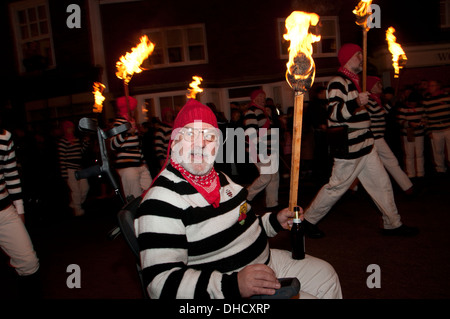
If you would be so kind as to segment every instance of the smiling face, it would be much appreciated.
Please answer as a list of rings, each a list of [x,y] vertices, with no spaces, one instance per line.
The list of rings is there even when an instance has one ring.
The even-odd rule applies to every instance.
[[[202,176],[208,174],[213,167],[219,144],[219,132],[214,126],[197,120],[196,122],[187,124],[182,128],[175,132],[171,148],[171,158],[177,163],[178,163],[191,174]]]

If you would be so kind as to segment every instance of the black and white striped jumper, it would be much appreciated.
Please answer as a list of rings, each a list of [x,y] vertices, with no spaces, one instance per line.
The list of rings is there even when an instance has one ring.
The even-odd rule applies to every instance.
[[[350,78],[340,73],[329,81],[327,92],[327,97],[329,102],[327,107],[328,117],[328,126],[331,127],[343,126],[344,125],[348,126],[348,155],[341,158],[346,159],[354,159],[359,158],[370,153],[373,147],[374,142],[373,135],[370,129],[371,120],[368,111],[364,108],[360,108],[357,102],[357,98],[359,94],[357,87]]]
[[[15,148],[11,133],[9,131],[3,130],[0,134],[0,212],[8,207],[15,201],[22,200],[22,189],[20,177],[18,172],[15,152]]]
[[[442,131],[450,129],[450,95],[445,93],[441,93],[437,95],[425,97],[425,98],[422,102],[424,106],[427,119],[427,130],[432,131]]]
[[[167,156],[167,149],[171,138],[172,130],[172,126],[166,123],[162,122],[158,124],[157,124],[154,137],[154,145],[157,158],[161,161],[161,160],[165,160]]]
[[[367,107],[370,116],[371,122],[370,128],[375,139],[384,138],[386,130],[387,124],[386,120],[386,116],[392,108],[389,104],[381,105],[374,98],[369,96],[369,101]]]
[[[261,130],[267,122],[265,121],[270,121],[270,117],[260,108],[252,104],[244,114],[243,123],[244,132],[248,135],[248,139],[246,141],[246,151],[251,153],[249,155],[253,155],[253,146],[257,147],[254,150],[259,153],[256,154],[271,155],[272,151],[272,146],[279,146],[277,145],[272,145],[272,143],[278,143],[278,137],[277,135],[278,129],[271,128],[271,125],[268,126],[267,131]]]
[[[110,140],[110,145],[112,150],[115,151],[115,168],[119,169],[131,167],[140,167],[145,163],[143,155],[141,148],[140,138],[138,134],[134,133],[129,133],[127,131],[120,134],[113,136]],[[117,117],[113,125],[115,127],[128,123],[128,121],[123,117]]]
[[[237,271],[250,264],[261,263],[268,264],[270,257],[267,236],[273,236],[282,228],[276,218],[276,214],[267,213],[261,217],[255,215],[249,204],[246,203],[247,190],[231,181],[225,174],[219,172],[220,184],[220,206],[216,208],[209,204],[199,192],[185,180],[179,171],[169,164],[146,194],[138,210],[135,222],[135,228],[140,248],[140,256],[144,280],[151,298],[188,298],[215,299],[240,297],[237,279]]]
[[[399,133],[403,136],[408,136],[408,128],[413,127],[409,124],[414,123],[418,124],[425,121],[425,109],[423,105],[418,103],[416,107],[410,107],[403,105],[397,108],[396,120],[399,124],[401,129]],[[423,124],[422,126],[418,126],[414,128],[414,136],[418,137],[419,136],[425,136],[425,127]]]
[[[59,161],[61,175],[64,179],[68,179],[68,169],[80,170],[82,167],[82,159],[83,155],[86,151],[89,143],[85,141],[81,142],[77,137],[72,142],[63,137],[59,139],[57,149],[58,149]]]

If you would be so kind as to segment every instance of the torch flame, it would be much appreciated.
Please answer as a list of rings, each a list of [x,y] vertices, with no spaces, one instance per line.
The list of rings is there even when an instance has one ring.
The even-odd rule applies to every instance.
[[[361,0],[352,12],[356,15],[357,21],[356,19],[356,23],[365,29],[368,30],[367,24],[367,20],[370,15],[372,14],[372,10],[370,8],[372,0]]]
[[[405,53],[400,44],[396,43],[396,38],[394,35],[395,30],[391,25],[386,32],[386,39],[388,43],[389,49],[392,55],[393,66],[395,71],[395,73],[394,77],[397,78],[399,75],[400,69],[403,68],[404,64],[406,63],[407,57]],[[401,64],[399,64],[399,61],[401,61]]]
[[[199,93],[203,92],[203,89],[199,88],[199,86],[203,80],[202,77],[196,76],[192,76],[193,80],[189,85],[190,88],[188,88],[189,93],[186,94],[187,98],[190,99],[194,99],[196,98],[196,94]]]
[[[291,87],[298,91],[305,91],[310,88],[314,80],[315,74],[315,66],[312,57],[313,50],[312,43],[320,41],[321,37],[308,32],[310,25],[316,26],[319,20],[319,16],[314,13],[309,13],[298,11],[293,11],[285,22],[287,33],[283,35],[284,39],[290,41],[289,52],[289,60],[286,65],[287,67],[286,77],[287,81]]]
[[[140,73],[143,69],[140,67],[144,60],[152,53],[154,48],[154,44],[150,41],[146,35],[145,35],[140,38],[140,43],[135,47],[131,49],[131,53],[127,52],[125,56],[121,56],[119,60],[116,64],[117,71],[116,76],[120,79],[124,80],[127,85],[134,73]]]
[[[102,95],[104,88],[105,90],[105,85],[99,82],[94,82],[93,87],[93,91],[95,102],[93,110],[94,113],[100,113],[102,112],[103,102],[105,99],[106,98]]]

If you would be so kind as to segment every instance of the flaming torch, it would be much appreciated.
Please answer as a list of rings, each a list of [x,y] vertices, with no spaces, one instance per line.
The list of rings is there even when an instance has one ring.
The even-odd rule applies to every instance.
[[[99,82],[94,82],[93,87],[93,92],[92,92],[94,96],[95,102],[93,109],[93,112],[96,113],[101,113],[102,111],[103,106],[103,102],[105,99],[106,98],[102,95],[105,88],[105,85]]]
[[[199,86],[203,80],[202,77],[196,76],[192,76],[193,80],[189,85],[190,88],[188,88],[189,93],[186,94],[187,98],[190,99],[195,99],[197,94],[203,92],[203,88],[202,90]]]
[[[123,80],[125,94],[128,111],[131,119],[129,103],[128,98],[129,94],[129,90],[128,85],[134,73],[141,73],[144,69],[141,68],[141,65],[146,58],[153,52],[154,48],[154,44],[149,41],[148,37],[145,35],[140,38],[140,43],[135,47],[131,49],[131,52],[127,52],[123,57],[122,55],[116,65],[117,70],[116,75],[118,78]]]
[[[373,13],[370,7],[372,0],[361,0],[352,12],[356,15],[356,23],[362,27],[363,33],[363,76],[362,74],[363,85],[362,92],[366,91],[367,64],[367,33],[370,29],[367,24],[368,17]]]
[[[298,181],[300,169],[301,138],[302,128],[303,104],[303,94],[311,88],[315,77],[315,65],[312,56],[312,43],[316,42],[320,40],[320,36],[309,33],[309,25],[316,26],[319,20],[319,16],[314,13],[308,13],[294,10],[285,22],[287,33],[283,35],[284,39],[290,41],[289,52],[289,60],[287,64],[286,79],[288,83],[295,92],[294,113],[294,119],[292,145],[291,174],[290,187],[289,208],[292,212],[297,205],[298,187]]]
[[[394,78],[398,78],[399,77],[400,69],[401,69],[406,65],[407,57],[405,53],[400,44],[397,43],[395,35],[394,34],[395,30],[391,25],[386,32],[386,42],[387,40],[389,50],[392,55],[392,59],[393,63],[392,64],[395,72],[394,77]]]

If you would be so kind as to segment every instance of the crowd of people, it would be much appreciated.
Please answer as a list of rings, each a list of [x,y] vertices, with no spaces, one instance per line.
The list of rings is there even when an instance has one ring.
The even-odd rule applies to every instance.
[[[171,107],[161,109],[161,119],[153,118],[145,123],[137,123],[134,114],[138,101],[132,97],[116,98],[117,117],[104,129],[128,125],[128,129],[111,137],[107,144],[112,165],[125,198],[143,197],[135,223],[137,236],[141,246],[141,261],[149,294],[153,297],[197,298],[249,297],[255,294],[273,294],[279,286],[277,278],[284,276],[297,276],[302,283],[302,298],[342,298],[340,284],[334,269],[325,261],[309,256],[303,261],[293,261],[286,252],[268,249],[266,235],[271,236],[290,226],[292,214],[278,198],[280,182],[289,178],[292,147],[293,107],[288,107],[286,115],[261,88],[250,93],[248,104],[230,103],[230,121],[211,103],[202,104],[190,98],[177,114]],[[322,186],[302,216],[307,236],[318,239],[324,236],[317,224],[346,192],[361,183],[382,214],[382,233],[386,235],[413,236],[419,232],[418,228],[404,225],[396,206],[391,177],[407,195],[416,194],[416,184],[428,174],[444,175],[448,172],[450,156],[450,95],[447,88],[435,80],[426,81],[426,85],[407,86],[399,93],[390,87],[384,87],[380,77],[373,75],[366,77],[367,92],[361,91],[362,49],[356,44],[344,44],[338,54],[340,68],[327,87],[317,85],[311,89],[309,102],[304,104],[300,179],[313,179]],[[95,163],[99,155],[97,136],[78,131],[74,122],[65,119],[54,133],[46,136],[39,131],[29,134],[20,129],[8,129],[2,115],[0,163],[2,218],[8,217],[15,230],[0,233],[0,245],[10,256],[12,265],[22,279],[37,277],[39,263],[21,218],[27,209],[45,213],[55,205],[67,205],[67,212],[77,217],[85,214],[84,205],[89,196],[99,197],[114,196],[99,177],[78,180],[75,172]],[[228,129],[240,128],[245,132],[245,162],[237,162],[236,144],[227,140]],[[26,252],[22,261],[9,245],[9,234],[20,237],[20,249]],[[252,211],[253,201],[263,191],[267,214]],[[223,162],[216,162],[217,152],[234,153]],[[48,197],[54,189],[59,195],[62,188],[66,196]],[[1,219],[0,230],[7,223]]]

